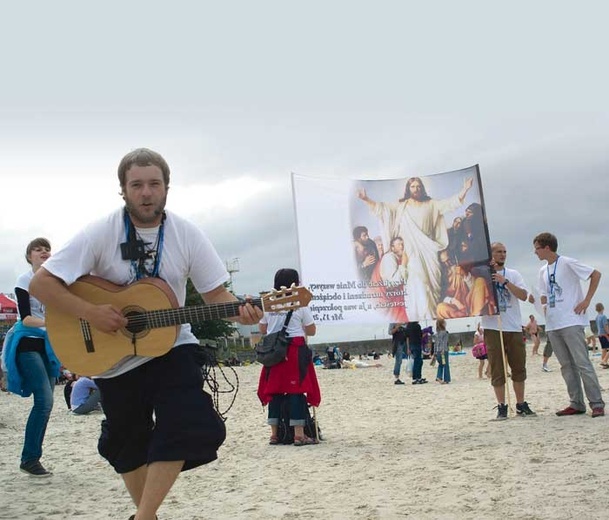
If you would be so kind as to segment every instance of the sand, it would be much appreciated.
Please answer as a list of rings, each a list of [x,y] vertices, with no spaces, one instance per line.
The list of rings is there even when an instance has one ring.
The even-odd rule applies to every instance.
[[[528,358],[527,399],[538,417],[514,417],[502,422],[492,421],[496,414],[494,398],[488,380],[477,379],[477,361],[470,354],[451,357],[453,384],[435,384],[435,371],[426,360],[423,371],[430,384],[394,386],[391,359],[383,356],[380,368],[341,370],[317,369],[324,400],[317,413],[325,440],[318,446],[269,446],[266,416],[255,395],[259,366],[236,367],[240,392],[227,420],[228,437],[215,463],[182,474],[159,512],[159,519],[390,519],[394,518],[433,519],[600,519],[609,517],[609,495],[604,488],[609,476],[609,456],[605,444],[609,418],[591,419],[590,414],[571,417],[557,417],[554,412],[568,404],[566,390],[555,359],[551,360],[552,373],[541,372],[541,357]],[[55,473],[51,479],[32,479],[18,470],[24,425],[32,400],[0,393],[0,519],[126,519],[135,511],[121,480],[95,451],[101,415],[75,416],[67,413],[61,387],[57,387],[55,405],[44,444],[43,463]],[[604,392],[609,382],[609,371],[598,368],[598,357],[593,357]]]

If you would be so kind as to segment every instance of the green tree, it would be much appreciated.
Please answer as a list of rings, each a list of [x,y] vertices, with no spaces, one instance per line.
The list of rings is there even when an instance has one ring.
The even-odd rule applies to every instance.
[[[231,336],[237,328],[231,322],[224,320],[209,320],[195,324],[191,324],[193,334],[199,339],[211,339],[215,340],[219,338]],[[190,278],[187,283],[186,306],[200,305],[204,303],[201,296],[195,288]]]

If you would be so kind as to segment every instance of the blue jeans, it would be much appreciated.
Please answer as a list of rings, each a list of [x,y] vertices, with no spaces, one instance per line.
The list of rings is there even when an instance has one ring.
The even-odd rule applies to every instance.
[[[422,367],[423,363],[422,356],[422,349],[421,345],[414,345],[410,344],[410,351],[413,358],[413,366],[412,379],[415,380],[422,379]]]
[[[304,394],[287,394],[284,398],[284,394],[275,394],[268,406],[268,425],[278,425],[281,412],[281,405],[284,399],[288,398],[289,408],[290,426],[304,426],[306,422],[305,418],[306,400]]]
[[[393,373],[396,378],[399,378],[401,367],[402,362],[405,351],[405,346],[403,343],[399,343],[396,351],[394,363],[394,368]]]
[[[33,352],[18,352],[17,357],[17,367],[22,378],[26,384],[33,392],[34,403],[26,425],[24,444],[21,458],[21,462],[27,462],[40,459],[42,455],[42,447],[47,425],[53,405],[53,392],[55,384],[55,378],[50,376],[47,372],[42,353],[31,351]]]
[[[438,365],[436,378],[442,380],[447,383],[450,383],[451,379],[450,375],[449,360],[449,352],[443,352],[437,357],[437,361]]]

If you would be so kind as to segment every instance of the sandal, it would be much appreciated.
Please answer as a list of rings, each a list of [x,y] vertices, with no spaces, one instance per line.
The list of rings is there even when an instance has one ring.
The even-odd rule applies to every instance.
[[[271,436],[269,440],[269,444],[271,445],[275,445],[279,444],[279,440],[277,436]]]
[[[294,446],[298,446],[309,445],[318,444],[318,442],[316,439],[308,437],[309,436],[304,436],[302,437],[295,437],[294,440]]]

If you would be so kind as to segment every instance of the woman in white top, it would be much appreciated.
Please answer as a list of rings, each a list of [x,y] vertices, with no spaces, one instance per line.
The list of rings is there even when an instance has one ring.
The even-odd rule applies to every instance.
[[[270,444],[279,444],[278,429],[281,405],[286,395],[288,400],[290,413],[290,426],[294,426],[294,445],[316,444],[316,440],[304,435],[306,405],[319,406],[321,399],[321,395],[312,359],[312,354],[306,343],[306,337],[316,334],[316,327],[309,307],[302,307],[293,311],[287,327],[287,333],[290,339],[286,360],[271,367],[263,367],[260,376],[257,395],[264,406],[268,404],[268,423],[271,427]],[[262,334],[278,332],[286,321],[287,313],[265,312],[259,323],[259,329]],[[279,291],[282,287],[289,287],[293,284],[299,285],[299,276],[297,270],[285,268],[277,271],[275,275],[274,288]]]
[[[34,274],[51,255],[51,246],[46,238],[36,238],[29,243],[26,249],[26,259],[32,268],[17,278],[15,289],[20,320],[12,329],[5,345],[4,360],[7,367],[8,390],[25,398],[33,394],[33,405],[26,424],[20,468],[24,473],[34,477],[48,477],[52,475],[40,462],[42,447],[47,425],[53,405],[53,396],[56,379],[59,373],[59,361],[52,350],[46,333],[44,309],[41,302],[29,294],[29,285]]]

